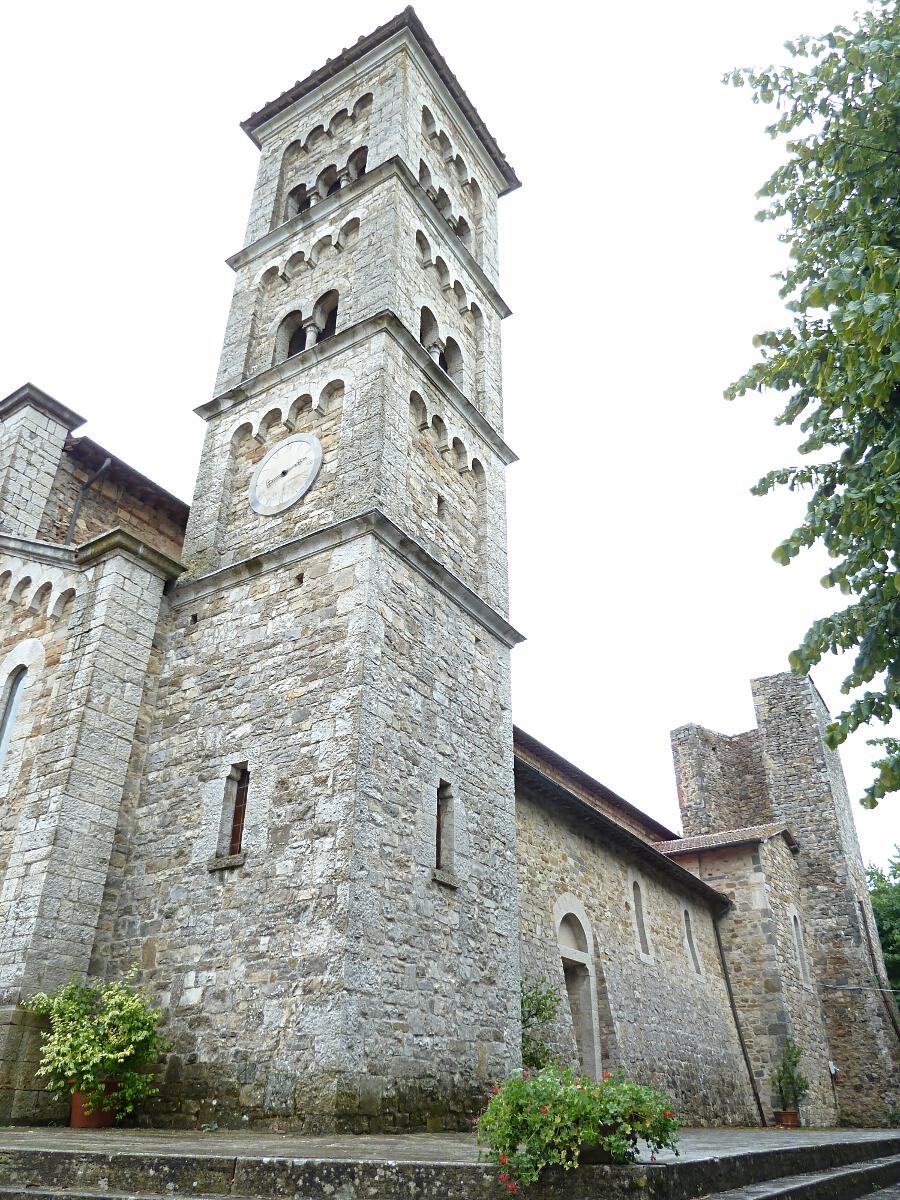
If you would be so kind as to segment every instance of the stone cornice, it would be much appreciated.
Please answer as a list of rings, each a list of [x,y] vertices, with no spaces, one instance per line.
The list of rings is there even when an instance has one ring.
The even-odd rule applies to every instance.
[[[23,538],[8,534],[0,534],[0,552],[11,554],[49,565],[72,569],[78,566],[73,548],[37,540]]]
[[[171,590],[170,599],[176,609],[210,596],[222,590],[273,571],[300,563],[306,559],[367,535],[373,536],[399,556],[409,566],[426,579],[505,645],[511,648],[525,639],[508,621],[378,509],[372,509],[288,542],[194,580],[183,581]]]
[[[368,171],[362,176],[304,213],[297,215],[266,233],[225,260],[234,271],[280,249],[297,234],[313,227],[389,178],[399,178],[414,199],[433,235],[447,240],[447,244],[460,260],[486,298],[502,319],[512,314],[511,310],[473,255],[450,228],[431,198],[418,182],[406,163],[396,155]]]
[[[0,401],[0,421],[4,420],[22,408],[31,407],[41,412],[70,432],[84,423],[85,419],[77,414],[31,383],[26,383]]]
[[[389,310],[383,310],[348,327],[322,342],[251,377],[193,410],[206,421],[264,392],[276,384],[304,374],[312,364],[325,361],[381,332],[386,332],[427,375],[429,379],[461,417],[473,428],[505,466],[517,461],[517,457],[490,423],[432,359],[397,316]]]
[[[122,528],[115,528],[77,547],[74,553],[76,563],[81,566],[91,565],[117,554],[123,554],[138,562],[149,570],[167,580],[174,579],[184,571],[184,565],[155,549]]]

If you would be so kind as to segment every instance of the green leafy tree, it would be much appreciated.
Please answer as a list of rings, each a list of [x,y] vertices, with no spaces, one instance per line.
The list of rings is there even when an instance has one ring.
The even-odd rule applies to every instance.
[[[542,977],[533,984],[521,981],[522,1059],[524,1068],[531,1070],[539,1070],[554,1063],[554,1058],[548,1045],[539,1034],[554,1021],[560,998],[549,985],[546,977]]]
[[[900,990],[900,846],[897,846],[886,870],[872,866],[867,869],[870,897],[887,970],[890,987]]]
[[[787,223],[779,238],[789,247],[790,262],[779,278],[791,325],[756,335],[761,358],[724,393],[728,399],[767,388],[789,394],[777,424],[798,425],[803,437],[798,451],[813,461],[769,472],[753,489],[760,496],[779,486],[810,492],[804,522],[773,551],[775,560],[786,565],[805,547],[822,544],[835,563],[821,582],[853,598],[846,608],[814,622],[788,661],[796,673],[805,674],[828,653],[855,651],[854,663],[841,688],[855,697],[827,729],[826,741],[834,749],[862,723],[887,722],[900,706],[900,322],[900,21],[896,0],[875,0],[852,29],[840,27],[823,37],[802,37],[785,45],[795,65],[729,72],[725,81],[752,89],[754,102],[775,104],[777,115],[767,132],[785,139],[786,159],[758,193],[769,202],[757,219]],[[869,808],[900,785],[900,739],[882,738],[872,743],[884,747],[875,778],[861,802]]]

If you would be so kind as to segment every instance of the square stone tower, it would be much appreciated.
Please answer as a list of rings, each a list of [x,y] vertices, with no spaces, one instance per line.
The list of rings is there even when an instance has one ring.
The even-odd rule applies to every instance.
[[[771,1069],[779,1061],[784,1035],[791,1034],[804,1050],[804,1071],[813,1083],[808,1103],[811,1120],[828,1124],[836,1113],[844,1123],[882,1125],[900,1102],[900,1022],[879,945],[848,793],[839,757],[825,746],[824,731],[831,718],[811,679],[781,674],[752,681],[757,729],[729,737],[691,724],[673,732],[672,741],[685,837],[665,850],[731,897],[734,905],[725,926],[726,949],[735,975],[735,995],[761,1090],[768,1092]]]
[[[110,876],[92,969],[102,972],[140,959],[146,983],[167,1005],[173,1049],[164,1092],[171,1120],[278,1121],[313,1128],[458,1127],[480,1102],[486,1083],[517,1066],[520,1046],[517,899],[509,655],[519,636],[508,624],[504,468],[515,458],[501,436],[500,322],[508,311],[497,290],[496,200],[519,181],[414,13],[409,9],[254,114],[243,126],[262,152],[245,247],[230,260],[237,276],[215,397],[199,410],[208,428],[183,555],[187,573],[169,593],[132,764],[134,784]]]

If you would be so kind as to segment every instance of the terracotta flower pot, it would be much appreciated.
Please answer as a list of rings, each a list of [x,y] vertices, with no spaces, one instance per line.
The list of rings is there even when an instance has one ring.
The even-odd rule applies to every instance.
[[[105,1111],[100,1105],[96,1105],[90,1113],[85,1111],[85,1107],[88,1102],[87,1095],[74,1090],[71,1094],[70,1111],[70,1127],[86,1129],[112,1127],[115,1123],[115,1111]],[[116,1091],[117,1081],[104,1081],[104,1092],[108,1096]]]
[[[795,1128],[800,1126],[799,1115],[798,1110],[774,1110],[774,1115],[778,1125],[789,1128]]]
[[[613,1157],[601,1145],[594,1143],[582,1143],[579,1150],[579,1165],[608,1165],[616,1163]]]

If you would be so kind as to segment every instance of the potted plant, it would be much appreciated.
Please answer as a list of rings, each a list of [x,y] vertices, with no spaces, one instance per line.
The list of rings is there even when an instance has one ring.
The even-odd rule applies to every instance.
[[[547,1166],[557,1165],[568,1171],[577,1167],[581,1161],[627,1163],[637,1158],[639,1139],[645,1142],[652,1152],[676,1146],[678,1125],[668,1098],[655,1087],[636,1084],[606,1072],[599,1082],[552,1064],[533,1074],[525,1070],[495,1088],[487,1107],[475,1124],[479,1142],[487,1146],[488,1156],[502,1168],[499,1178],[511,1193],[536,1181]]]
[[[158,1093],[154,1077],[147,1069],[167,1047],[157,1027],[163,1013],[147,997],[133,986],[134,967],[122,981],[74,980],[50,993],[38,993],[25,1003],[30,1010],[49,1019],[49,1030],[42,1035],[41,1064],[36,1073],[56,1096],[71,1095],[70,1125],[82,1128],[109,1126],[133,1112],[137,1105]]]
[[[781,1063],[771,1075],[771,1082],[779,1097],[781,1108],[773,1110],[777,1124],[788,1127],[797,1127],[799,1123],[799,1107],[809,1090],[811,1082],[801,1073],[799,1065],[802,1055],[801,1049],[789,1035],[783,1042]]]

